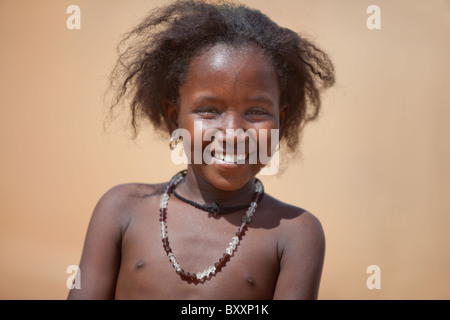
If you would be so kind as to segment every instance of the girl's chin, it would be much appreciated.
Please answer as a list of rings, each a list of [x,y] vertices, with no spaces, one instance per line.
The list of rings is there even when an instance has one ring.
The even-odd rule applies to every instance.
[[[256,165],[215,162],[209,165],[204,164],[202,165],[195,165],[195,171],[207,182],[219,190],[228,191],[235,191],[245,186],[249,181],[253,179],[260,170],[260,166]]]

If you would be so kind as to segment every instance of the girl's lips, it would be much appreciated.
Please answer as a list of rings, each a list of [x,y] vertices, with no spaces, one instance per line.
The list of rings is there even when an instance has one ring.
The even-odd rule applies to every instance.
[[[255,164],[257,163],[256,154],[256,150],[252,153],[235,154],[229,155],[224,155],[220,153],[214,153],[214,152],[211,154],[213,162],[212,163],[219,165],[226,168],[236,168],[243,165],[250,164]]]
[[[233,159],[238,157],[237,156],[233,156],[229,157],[225,156],[224,159],[219,158],[215,156],[212,157],[213,161],[213,165],[214,164],[226,169],[234,169],[238,168],[247,163],[245,160],[247,160],[246,159],[245,155],[244,158],[241,157],[239,158],[243,160],[235,161],[228,161],[231,160],[235,160]]]
[[[244,164],[247,157],[246,153],[242,154],[233,155],[218,153],[214,153],[212,156],[213,158],[219,162],[225,163],[228,164]]]

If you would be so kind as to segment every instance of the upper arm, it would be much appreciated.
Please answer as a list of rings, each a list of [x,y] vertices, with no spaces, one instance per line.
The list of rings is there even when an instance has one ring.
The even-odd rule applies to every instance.
[[[127,219],[125,204],[124,186],[116,186],[105,193],[98,202],[92,215],[87,232],[80,264],[79,268],[80,276],[80,289],[71,289],[68,299],[112,299],[114,296],[115,285],[120,264],[120,256],[122,235]]]
[[[274,295],[274,299],[317,299],[325,252],[325,236],[321,224],[318,219],[308,212],[305,211],[291,222],[290,220],[283,229],[283,234],[280,245],[281,249],[280,270]]]

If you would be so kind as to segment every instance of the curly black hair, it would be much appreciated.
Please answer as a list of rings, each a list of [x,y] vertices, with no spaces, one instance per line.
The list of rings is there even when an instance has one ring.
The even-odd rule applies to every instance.
[[[119,57],[111,76],[111,87],[115,93],[111,106],[111,112],[128,96],[131,100],[131,123],[135,138],[138,132],[139,120],[146,119],[158,130],[168,131],[164,117],[163,100],[169,99],[178,105],[179,89],[186,77],[191,60],[205,50],[219,43],[235,45],[255,45],[261,48],[276,70],[280,92],[280,106],[288,105],[288,112],[280,138],[292,152],[297,148],[304,125],[318,116],[321,104],[321,91],[333,85],[335,80],[334,67],[327,54],[310,41],[291,30],[279,26],[258,10],[252,9],[240,4],[223,1],[191,0],[178,0],[167,6],[153,10],[140,24],[125,35],[118,46]]]

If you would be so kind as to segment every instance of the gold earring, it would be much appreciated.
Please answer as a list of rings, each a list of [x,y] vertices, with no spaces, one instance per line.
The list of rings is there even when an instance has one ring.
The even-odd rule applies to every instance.
[[[179,138],[173,137],[171,137],[169,141],[169,147],[172,152],[176,147],[179,142],[182,141],[182,137],[177,137]]]

